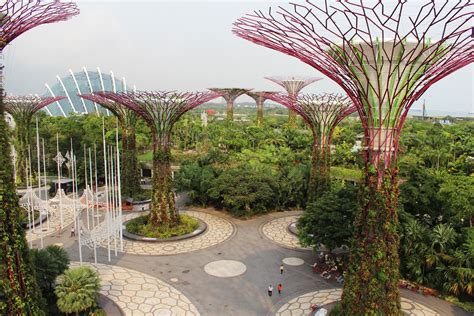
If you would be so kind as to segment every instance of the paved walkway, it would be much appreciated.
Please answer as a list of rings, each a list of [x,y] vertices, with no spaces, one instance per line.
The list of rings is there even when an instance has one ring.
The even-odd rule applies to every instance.
[[[187,211],[182,213],[203,220],[207,225],[207,230],[203,233],[194,238],[177,241],[161,243],[134,241],[123,238],[124,251],[125,253],[138,255],[151,255],[155,256],[164,255],[172,255],[186,253],[211,247],[223,242],[232,236],[234,229],[232,223],[225,219],[205,212]],[[124,222],[143,214],[136,213],[134,214],[128,214],[124,216]]]
[[[300,316],[311,315],[311,311],[310,306],[313,304],[320,306],[332,303],[340,300],[342,292],[342,290],[338,288],[322,290],[304,294],[294,298],[280,308],[275,315],[278,316]],[[403,297],[401,299],[401,308],[405,315],[414,316],[441,316],[441,315],[428,307],[421,304],[417,303],[410,299]]]
[[[106,296],[117,304],[127,316],[157,315],[196,316],[200,315],[197,309],[185,295],[170,285],[156,278],[137,271],[121,267],[102,264],[93,264],[85,263],[94,268],[99,273],[101,280],[101,288],[100,293]],[[70,266],[75,267],[79,266],[79,262],[72,262]]]
[[[255,316],[275,315],[280,308],[292,300],[310,292],[326,290],[333,291],[337,284],[323,279],[311,271],[311,265],[315,260],[315,255],[310,251],[304,251],[300,248],[291,248],[286,244],[279,244],[265,236],[262,228],[271,223],[289,223],[288,218],[298,216],[299,212],[282,212],[269,214],[247,220],[234,219],[220,212],[207,209],[206,213],[198,214],[219,219],[236,229],[227,238],[216,244],[190,252],[183,252],[166,256],[146,256],[133,254],[129,252],[119,253],[117,257],[113,256],[111,262],[107,262],[107,250],[102,248],[98,249],[98,262],[142,273],[145,279],[152,278],[166,282],[188,299],[203,316]],[[458,308],[436,298],[427,297],[409,292],[403,294],[404,297],[425,306],[442,315],[469,315]],[[237,271],[237,268],[242,267],[233,277],[217,277],[206,273],[205,268],[207,264],[222,260],[227,264],[229,260],[241,262],[245,267],[245,272],[242,265],[219,266],[213,271]],[[61,238],[49,238],[49,243],[62,242],[73,260],[78,260],[78,246],[75,238],[69,238],[68,235]],[[271,298],[267,294],[267,288],[271,283],[276,290],[277,283],[283,283],[283,291],[281,295],[275,292]],[[83,260],[92,262],[94,257],[92,251],[83,246]],[[300,261],[293,258],[301,259],[305,263],[298,265],[284,265],[284,274],[280,275],[280,264],[284,261],[293,264]],[[286,225],[282,225],[279,233],[287,233]],[[191,212],[202,213],[197,209],[190,207]],[[127,304],[128,308],[132,309],[136,306]],[[118,294],[111,291],[110,295]],[[138,297],[135,292],[134,297]]]
[[[44,238],[51,235],[58,233],[59,230],[61,230],[60,225],[61,223],[59,210],[54,213],[50,212],[48,220],[43,222],[42,225],[43,230],[41,230],[41,225],[37,225],[34,230],[30,229],[26,231],[26,237],[28,241],[37,242],[42,237]],[[63,228],[64,226],[63,232],[70,225],[74,222],[74,210],[71,208],[63,208]]]
[[[291,223],[296,222],[299,217],[292,215],[278,218],[270,221],[266,223],[262,226],[261,230],[265,237],[274,242],[284,247],[294,249],[311,250],[311,248],[306,248],[301,246],[297,237],[293,234],[289,232],[288,227]]]

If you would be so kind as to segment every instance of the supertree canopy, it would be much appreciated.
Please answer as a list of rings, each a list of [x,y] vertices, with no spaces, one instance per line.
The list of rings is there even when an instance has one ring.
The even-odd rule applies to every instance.
[[[229,121],[233,121],[233,113],[234,101],[240,96],[247,93],[248,92],[252,90],[250,89],[232,88],[210,88],[208,89],[212,91],[218,93],[226,100],[227,104],[227,118]]]
[[[247,95],[254,99],[256,103],[257,107],[257,117],[256,121],[258,126],[264,125],[263,124],[263,115],[264,103],[268,98],[268,96],[277,92],[263,91],[249,91],[251,92],[247,92]]]
[[[312,132],[313,138],[312,161],[308,189],[308,201],[314,201],[325,193],[330,189],[330,148],[333,132],[337,125],[346,117],[356,111],[356,108],[347,96],[339,94],[313,94],[300,96],[296,102],[293,98],[286,94],[279,93],[268,95],[268,98],[285,106],[301,116]]]
[[[30,130],[31,120],[34,114],[46,106],[52,103],[63,99],[65,97],[49,97],[25,96],[9,96],[4,98],[4,110],[10,114],[14,118],[15,124],[15,137],[16,141],[15,146],[17,152],[16,167],[16,180],[18,184],[25,184],[26,178],[25,162],[27,155],[28,145],[30,141]]]
[[[178,221],[177,211],[175,205],[175,198],[172,190],[173,184],[171,168],[171,142],[172,128],[182,115],[196,107],[220,96],[220,93],[210,92],[181,93],[173,91],[153,92],[140,92],[124,92],[120,93],[106,92],[97,92],[95,94],[122,105],[136,112],[147,124],[152,132],[153,146],[153,194],[149,222],[155,225],[165,224],[170,226],[175,225]]]
[[[470,0],[447,1],[395,1],[389,5],[380,1],[339,1],[331,4],[327,0],[317,4],[307,1],[303,4],[293,4],[288,8],[281,8],[276,12],[256,12],[235,22],[233,32],[242,38],[295,57],[324,74],[339,84],[355,104],[364,129],[365,137],[366,178],[361,208],[355,224],[355,244],[352,250],[342,297],[342,313],[355,315],[376,314],[392,315],[400,313],[399,293],[397,284],[399,276],[398,235],[396,231],[398,190],[396,162],[400,132],[411,105],[433,84],[473,61],[472,28],[472,4]]]
[[[323,78],[313,78],[293,77],[295,76],[289,77],[278,77],[266,77],[265,78],[279,85],[284,88],[290,97],[295,101],[296,101],[302,89],[311,84]],[[289,109],[288,116],[288,123],[290,127],[296,127],[296,113]]]
[[[29,255],[24,231],[20,222],[20,210],[15,188],[9,135],[7,125],[4,119],[3,81],[2,72],[4,66],[0,64],[0,153],[0,212],[0,259],[1,263],[0,274],[0,314],[13,315],[36,315],[41,313],[38,306],[41,299],[36,284],[29,259]],[[5,0],[0,7],[0,55],[8,44],[23,33],[39,25],[64,20],[80,12],[74,3],[63,3],[59,1],[38,1]]]
[[[79,95],[80,97],[98,104],[111,111],[118,118],[122,133],[122,144],[123,148],[122,155],[123,156],[122,161],[121,185],[123,197],[133,197],[136,193],[140,192],[140,187],[139,170],[136,145],[136,128],[139,117],[134,111],[116,102],[95,94],[91,94],[87,95]]]

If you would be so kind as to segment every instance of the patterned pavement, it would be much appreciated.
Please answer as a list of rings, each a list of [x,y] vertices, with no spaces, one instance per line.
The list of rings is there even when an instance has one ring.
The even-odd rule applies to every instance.
[[[186,211],[185,214],[199,219],[203,221],[207,224],[207,229],[204,233],[192,238],[178,241],[154,243],[152,242],[134,241],[125,239],[123,240],[124,252],[128,254],[143,255],[174,255],[208,248],[223,242],[231,237],[234,231],[234,226],[228,221],[220,217],[203,212],[191,211]],[[124,216],[124,221],[128,220],[141,215],[142,214],[128,214]]]
[[[342,289],[328,289],[307,293],[294,298],[284,305],[276,312],[275,316],[298,316],[311,315],[310,305],[315,304],[319,306],[329,304],[340,300]],[[401,307],[405,315],[414,316],[440,316],[440,314],[425,306],[406,298],[401,297]]]
[[[286,248],[295,249],[311,250],[311,248],[301,246],[296,236],[288,231],[288,225],[297,220],[300,216],[287,216],[272,220],[264,224],[261,229],[264,236],[270,240]]]
[[[200,316],[199,312],[186,296],[170,285],[152,276],[133,270],[121,267],[102,264],[97,264],[83,263],[96,269],[100,276],[102,289],[101,287],[100,293],[106,296],[117,304],[127,316],[147,316],[151,315],[168,316]],[[72,262],[70,267],[75,267],[79,266],[79,262]]]
[[[33,242],[38,240],[42,237],[44,238],[48,236],[52,235],[56,233],[60,234],[60,215],[58,210],[56,214],[52,215],[50,211],[50,213],[47,221],[43,221],[43,231],[41,230],[41,226],[39,225],[36,226],[34,231],[30,229],[26,231],[26,237],[28,242],[33,241]],[[74,222],[74,212],[72,208],[63,208],[63,227],[66,228]],[[48,227],[48,222],[49,220],[49,230]],[[63,228],[62,232],[66,231]]]

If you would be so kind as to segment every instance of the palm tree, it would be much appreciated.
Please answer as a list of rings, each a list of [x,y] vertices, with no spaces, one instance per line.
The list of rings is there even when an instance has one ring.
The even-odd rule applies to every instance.
[[[96,306],[97,295],[100,288],[100,282],[98,274],[92,268],[85,266],[67,270],[63,275],[58,278],[58,283],[56,286],[55,292],[58,298],[57,303],[58,308],[65,313],[75,313],[77,316],[81,312]]]

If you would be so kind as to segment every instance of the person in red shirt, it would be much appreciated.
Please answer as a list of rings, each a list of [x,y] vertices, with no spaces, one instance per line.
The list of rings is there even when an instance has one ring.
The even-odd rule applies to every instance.
[[[281,283],[279,285],[278,283],[277,289],[280,296],[283,289],[283,287]]]

